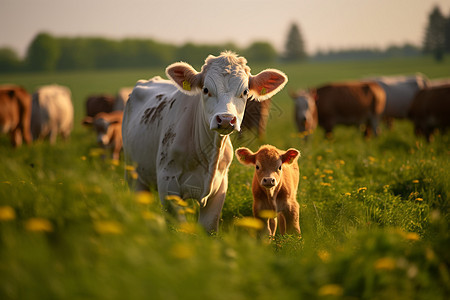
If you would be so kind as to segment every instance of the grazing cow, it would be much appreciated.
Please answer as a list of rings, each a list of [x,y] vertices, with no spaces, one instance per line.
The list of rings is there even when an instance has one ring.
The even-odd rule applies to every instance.
[[[369,136],[372,131],[376,136],[378,133],[378,125],[380,118],[385,106],[385,94],[383,90],[377,83],[371,82],[346,82],[344,83],[333,83],[317,88],[315,94],[319,125],[324,128],[327,136],[331,135],[333,127],[338,124],[349,125],[366,125],[365,132],[365,136]]]
[[[74,111],[71,99],[71,92],[68,87],[57,85],[48,85],[39,88],[33,95],[32,105],[31,128],[33,139],[44,139],[48,138],[53,145],[56,141],[57,135],[60,134],[65,140],[69,137],[73,127],[73,123]]]
[[[156,77],[148,81],[138,81],[125,107],[123,123],[123,137],[125,160],[135,162],[138,176],[136,190],[148,190],[150,186],[157,186],[160,199],[163,204],[167,195],[178,195],[185,199],[190,198],[198,200],[200,204],[199,222],[208,232],[217,231],[219,219],[228,186],[228,169],[233,157],[233,150],[229,134],[240,129],[246,102],[249,96],[262,101],[271,97],[284,87],[288,78],[278,70],[268,69],[255,76],[251,75],[246,59],[231,52],[223,52],[219,57],[209,56],[199,73],[187,63],[175,63],[166,68],[166,73],[170,81]]]
[[[260,212],[269,210],[277,213],[277,218],[267,218],[267,229],[270,235],[275,235],[278,223],[282,236],[286,233],[295,233],[300,234],[299,217],[299,205],[296,199],[299,180],[299,172],[297,160],[300,154],[298,150],[292,148],[285,151],[280,150],[273,146],[269,145],[264,145],[255,153],[244,147],[236,149],[236,155],[240,163],[247,165],[255,165],[255,171],[252,184],[253,202],[253,210],[254,218],[264,219]]]
[[[97,141],[99,145],[103,148],[112,148],[112,159],[119,160],[120,156],[120,152],[122,149],[122,127],[123,111],[113,111],[115,112],[107,113],[103,112],[99,113],[93,118],[88,116],[84,118],[83,123],[85,125],[92,125],[97,134]]]
[[[409,114],[410,119],[413,121],[416,135],[425,135],[427,141],[430,141],[434,130],[439,128],[443,133],[450,125],[450,84],[447,85],[435,86],[420,90],[416,95],[411,106]]]
[[[386,95],[386,105],[383,114],[383,118],[387,121],[388,127],[392,127],[392,123],[393,119],[400,119],[407,118],[408,112],[415,95],[419,90],[429,86],[429,80],[423,75],[416,75],[414,76],[402,76],[382,77],[376,78],[373,80],[382,87]]]
[[[30,144],[32,140],[30,129],[31,109],[31,96],[24,88],[14,85],[2,85],[0,88],[0,132],[6,134],[10,134],[11,143],[15,147],[20,146],[23,140],[28,144]]]
[[[116,100],[113,96],[106,94],[102,94],[98,95],[90,95],[86,101],[86,116],[91,117],[95,117],[98,113],[103,112],[109,113],[115,110]]]
[[[306,91],[299,91],[295,93],[290,93],[291,98],[294,100],[295,109],[294,112],[294,117],[298,130],[306,140],[308,135],[312,133],[316,129],[318,122],[318,117],[317,108],[313,96],[310,92]]]
[[[266,129],[266,125],[268,120],[270,110],[271,100],[272,99],[268,99],[262,102],[258,101],[247,101],[245,109],[244,117],[242,121],[241,128],[242,128],[241,133],[248,130],[255,133],[260,140],[264,139]]]

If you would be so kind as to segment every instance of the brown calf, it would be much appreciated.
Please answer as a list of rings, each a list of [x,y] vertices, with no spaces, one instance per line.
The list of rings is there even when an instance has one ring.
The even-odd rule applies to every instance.
[[[240,163],[247,165],[255,165],[256,170],[254,174],[252,186],[253,200],[253,211],[254,217],[264,220],[265,218],[260,213],[267,210],[276,212],[278,218],[271,218],[267,219],[267,229],[270,235],[274,236],[279,222],[280,234],[291,233],[300,234],[299,217],[299,206],[296,200],[297,190],[299,179],[299,170],[297,161],[300,154],[298,150],[292,148],[286,151],[282,151],[271,145],[264,145],[255,153],[244,147],[236,149],[236,155]]]
[[[97,114],[94,118],[88,116],[84,118],[83,123],[85,125],[92,125],[97,134],[97,140],[100,146],[104,148],[112,148],[112,159],[118,160],[120,156],[120,152],[122,148],[123,143],[122,138],[122,127],[123,111],[115,111],[108,113],[102,112]]]
[[[10,134],[11,142],[14,147],[20,146],[23,140],[28,144],[30,144],[32,140],[30,128],[31,110],[31,95],[22,87],[14,85],[2,85],[0,88],[0,133]]]

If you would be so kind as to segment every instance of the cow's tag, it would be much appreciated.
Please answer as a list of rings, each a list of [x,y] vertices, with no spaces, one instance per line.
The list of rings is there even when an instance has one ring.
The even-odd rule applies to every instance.
[[[191,85],[188,81],[184,80],[183,83],[183,89],[189,91],[191,90]]]

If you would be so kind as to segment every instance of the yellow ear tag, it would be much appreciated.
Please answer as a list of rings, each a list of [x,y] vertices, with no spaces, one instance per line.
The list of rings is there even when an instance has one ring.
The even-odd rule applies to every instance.
[[[263,87],[260,93],[260,95],[265,95],[266,93],[267,92],[265,87]]]
[[[191,86],[189,82],[185,80],[184,82],[183,80],[183,89],[189,91],[191,90]]]

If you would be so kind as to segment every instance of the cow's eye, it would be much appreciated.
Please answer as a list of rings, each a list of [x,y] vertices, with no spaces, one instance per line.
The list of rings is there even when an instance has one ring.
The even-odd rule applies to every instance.
[[[209,91],[205,86],[203,89],[203,92],[206,96],[209,92]]]
[[[249,90],[247,89],[245,89],[242,94],[243,99],[244,98],[248,96],[249,92]]]
[[[282,166],[280,165],[278,169],[280,172],[282,170]]]
[[[256,170],[259,170],[260,167],[257,165],[256,166]]]

